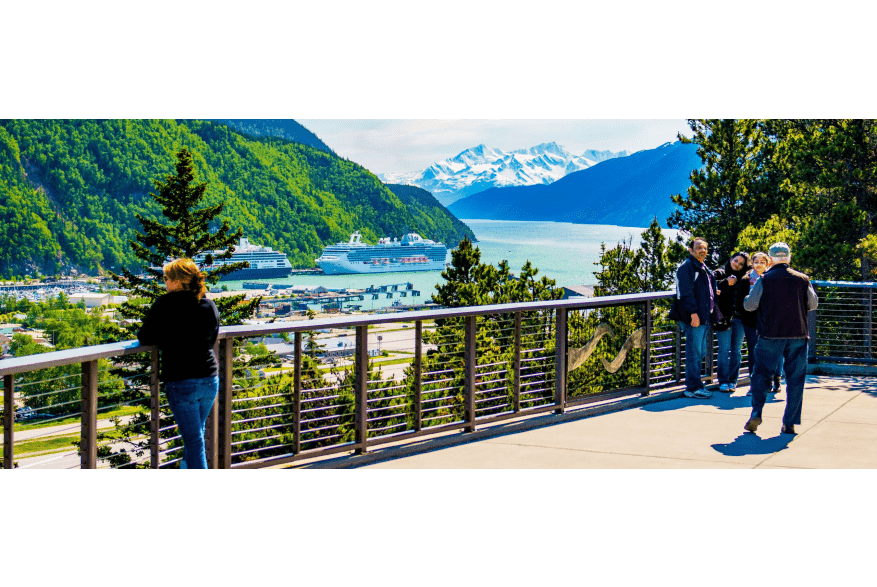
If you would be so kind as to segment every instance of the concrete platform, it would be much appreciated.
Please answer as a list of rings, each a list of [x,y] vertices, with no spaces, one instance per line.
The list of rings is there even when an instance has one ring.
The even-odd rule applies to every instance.
[[[710,400],[695,400],[671,394],[667,400],[644,403],[631,402],[629,409],[437,449],[415,455],[371,464],[367,468],[394,469],[564,469],[801,468],[806,469],[877,468],[877,377],[807,376],[802,421],[796,436],[780,435],[781,419],[785,404],[785,391],[769,398],[764,410],[764,421],[755,435],[742,430],[750,411],[750,398],[745,395],[748,388],[740,388],[732,395],[715,392]]]

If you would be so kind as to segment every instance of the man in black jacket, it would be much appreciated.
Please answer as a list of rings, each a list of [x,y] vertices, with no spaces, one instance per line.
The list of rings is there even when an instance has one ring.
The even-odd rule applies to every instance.
[[[758,310],[757,321],[758,340],[755,350],[755,372],[751,379],[752,403],[752,413],[744,428],[750,432],[755,432],[762,421],[762,411],[771,383],[771,376],[776,372],[780,359],[784,359],[787,399],[781,427],[781,434],[795,434],[794,426],[800,424],[807,362],[807,345],[809,337],[807,313],[817,307],[818,299],[807,275],[790,269],[790,250],[787,244],[780,242],[770,247],[769,252],[773,263],[766,273],[758,280],[744,300],[744,308],[748,311]]]
[[[684,393],[687,397],[704,399],[711,397],[712,393],[704,388],[702,377],[702,363],[706,353],[706,344],[711,317],[714,311],[716,286],[712,275],[704,263],[708,253],[708,245],[704,238],[696,237],[692,242],[688,259],[681,264],[676,272],[676,298],[670,312],[670,318],[679,322],[685,334],[686,342],[685,357],[686,367],[685,372],[686,388]]]

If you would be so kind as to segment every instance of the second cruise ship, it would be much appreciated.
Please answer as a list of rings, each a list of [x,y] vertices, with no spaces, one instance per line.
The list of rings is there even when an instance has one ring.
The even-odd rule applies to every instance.
[[[416,233],[405,234],[400,241],[396,239],[383,238],[375,245],[369,245],[361,242],[361,235],[358,231],[352,234],[348,242],[325,247],[316,262],[326,274],[379,273],[411,271],[431,271],[444,269],[448,250],[444,244],[425,239]]]

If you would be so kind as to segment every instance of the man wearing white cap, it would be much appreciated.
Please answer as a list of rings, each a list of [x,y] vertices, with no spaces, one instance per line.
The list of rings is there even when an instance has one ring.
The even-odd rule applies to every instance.
[[[755,348],[755,372],[751,378],[752,404],[752,414],[745,426],[746,431],[755,432],[762,421],[762,410],[771,386],[771,379],[779,365],[780,357],[784,358],[787,397],[781,430],[781,434],[795,434],[794,426],[800,424],[807,362],[807,345],[809,337],[807,313],[817,307],[818,300],[808,276],[790,268],[790,248],[786,243],[778,242],[770,247],[769,252],[773,262],[770,268],[754,285],[744,301],[744,308],[748,311],[758,310],[757,321],[758,341]]]

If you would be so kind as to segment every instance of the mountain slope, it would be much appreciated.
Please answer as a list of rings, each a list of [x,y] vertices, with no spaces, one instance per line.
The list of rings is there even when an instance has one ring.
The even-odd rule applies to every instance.
[[[216,119],[215,121],[226,125],[246,135],[257,137],[278,137],[313,147],[335,155],[334,151],[313,133],[293,119]]]
[[[295,267],[312,267],[324,245],[346,239],[358,229],[370,243],[384,236],[399,236],[407,228],[454,246],[472,231],[449,217],[447,211],[412,197],[406,204],[365,168],[324,151],[277,137],[251,138],[215,122],[159,120],[0,120],[0,276],[20,275],[36,269],[48,274],[74,269],[90,272],[139,266],[128,243],[141,228],[134,213],[163,221],[160,208],[148,194],[155,189],[152,182],[174,172],[175,153],[185,145],[193,154],[196,180],[208,183],[204,204],[226,203],[220,219],[228,219],[233,228],[241,228],[251,241],[285,252]]]
[[[626,156],[627,152],[614,153],[609,151],[587,151],[584,156],[574,156],[552,141],[527,149],[520,149],[508,152],[493,148],[489,148],[482,144],[462,152],[456,156],[434,164],[422,172],[399,174],[383,174],[378,176],[386,183],[411,184],[429,191],[443,204],[447,205],[463,197],[495,187],[549,184],[573,172],[587,168],[609,158]]]
[[[445,233],[467,234],[471,242],[478,242],[469,227],[455,217],[431,194],[425,190],[414,186],[391,184],[385,184],[399,199],[407,207],[421,210],[425,216],[434,221],[432,226],[421,225],[421,236],[438,241],[433,235]]]
[[[666,220],[675,208],[670,199],[671,194],[682,193],[690,186],[689,174],[702,164],[696,153],[696,145],[676,142],[621,158],[609,159],[594,166],[571,174],[547,186],[539,185],[490,189],[457,201],[447,208],[458,218],[510,220],[535,220],[628,226],[647,226],[655,215],[666,228]]]

